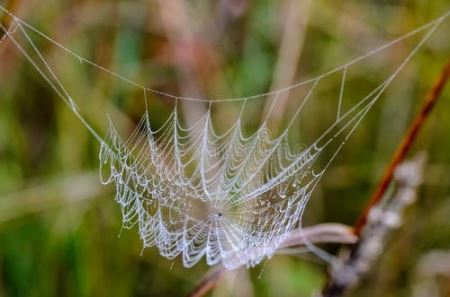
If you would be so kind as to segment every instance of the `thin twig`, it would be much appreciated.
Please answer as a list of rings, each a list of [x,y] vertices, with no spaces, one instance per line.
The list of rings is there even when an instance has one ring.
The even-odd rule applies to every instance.
[[[287,249],[297,248],[306,245],[305,241],[313,243],[329,243],[352,244],[356,242],[357,238],[353,233],[352,228],[348,226],[336,223],[325,223],[299,229],[292,230],[284,241],[280,245],[277,253],[281,253]],[[226,274],[226,269],[221,266],[217,266],[206,273],[201,279],[193,290],[189,293],[188,297],[199,297],[203,296],[210,291],[215,288],[221,279]]]
[[[397,166],[403,161],[408,153],[417,137],[418,133],[424,125],[425,122],[439,98],[450,76],[450,59],[441,72],[438,78],[433,85],[424,98],[424,100],[419,112],[412,123],[395,152],[392,159],[376,189],[373,193],[368,202],[361,215],[358,219],[354,229],[355,235],[359,236],[363,228],[367,222],[368,215],[371,208],[381,200],[393,178],[393,175]]]
[[[417,188],[422,182],[422,174],[425,161],[424,154],[420,154],[414,160],[402,163],[396,168],[394,178],[396,187],[392,195],[384,196],[383,203],[372,208],[363,232],[357,244],[352,249],[342,253],[340,258],[341,262],[337,262],[333,268],[331,274],[330,279],[323,291],[323,297],[340,297],[351,288],[357,285],[360,280],[371,268],[375,262],[383,252],[387,240],[392,231],[401,225],[401,217],[406,207],[415,201],[416,197]]]
[[[436,81],[426,95],[422,105],[418,114],[410,126],[395,152],[392,159],[375,191],[370,198],[367,205],[358,220],[354,231],[360,238],[357,244],[344,254],[345,258],[341,264],[334,270],[323,292],[323,296],[328,297],[334,297],[341,296],[351,287],[355,285],[378,255],[370,251],[370,247],[375,243],[379,245],[386,236],[389,230],[389,226],[382,222],[371,220],[374,213],[380,213],[378,204],[384,197],[387,189],[394,177],[394,173],[399,170],[399,166],[411,148],[419,132],[439,98],[450,76],[450,60],[444,67]],[[397,198],[396,196],[399,192],[398,188],[394,194],[393,203]]]
[[[306,244],[306,240],[309,242],[316,244],[321,243],[330,243],[351,244],[356,243],[358,238],[354,235],[352,228],[346,225],[341,224],[337,223],[325,223],[321,224],[317,224],[312,226],[301,228],[303,229],[298,228],[291,231],[287,237],[281,244],[278,249],[297,247],[295,246],[302,246]]]
[[[392,180],[396,169],[401,162],[402,162],[409,151],[425,121],[429,115],[440,96],[450,76],[450,60],[445,66],[434,85],[426,95],[422,106],[419,113],[415,118],[395,153],[393,158],[376,190],[371,197],[366,207],[358,221],[354,230],[354,233],[359,236],[367,221],[369,213],[373,206],[379,202],[383,196]],[[198,297],[203,296],[215,287],[225,272],[224,268],[218,268],[206,274],[194,289],[188,296],[193,297]]]
[[[354,230],[354,233],[359,236],[367,221],[369,213],[373,206],[377,204],[381,199],[386,191],[393,178],[394,173],[399,164],[402,162],[409,151],[425,121],[429,115],[440,96],[450,76],[450,60],[443,69],[439,77],[425,97],[424,102],[419,113],[415,118],[402,141],[395,152],[394,156],[376,190],[371,197],[367,205],[357,223]],[[223,269],[219,269],[213,273],[208,273],[188,296],[202,296],[214,288],[224,273]]]

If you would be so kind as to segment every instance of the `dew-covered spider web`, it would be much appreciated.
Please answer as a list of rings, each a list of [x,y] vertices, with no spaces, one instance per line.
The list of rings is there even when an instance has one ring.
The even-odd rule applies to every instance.
[[[305,208],[316,185],[345,143],[387,88],[413,56],[449,14],[449,12],[423,26],[330,71],[276,91],[246,97],[210,99],[175,96],[152,89],[92,62],[54,40],[0,6],[1,10],[13,18],[14,30],[2,27],[6,37],[40,74],[99,142],[100,179],[102,183],[115,185],[116,199],[121,208],[124,228],[137,227],[145,248],[156,246],[161,255],[169,259],[181,256],[184,266],[191,267],[204,257],[208,265],[220,264],[229,269],[244,266],[250,267],[273,255],[292,230],[300,227]],[[104,137],[93,128],[83,115],[67,89],[36,43],[38,37],[90,67],[141,90],[146,109],[131,135],[123,138],[109,117],[109,127]],[[344,109],[343,104],[349,73],[357,66],[410,38],[417,39],[411,49],[390,73],[348,108]],[[294,146],[288,138],[296,127],[295,122],[303,116],[310,100],[320,100],[319,89],[331,77],[339,77],[340,85],[335,104],[336,116],[319,134],[306,145]],[[280,94],[295,91],[298,103],[278,134],[272,131],[268,120]],[[267,115],[251,135],[245,135],[243,118],[248,104],[258,101],[272,100]],[[163,124],[156,128],[151,126],[152,110],[148,108],[148,101],[156,96],[172,101],[173,109]],[[231,103],[239,107],[238,116],[227,129],[217,129],[214,119],[214,110]],[[203,105],[205,112],[188,126],[181,113],[179,105],[187,102]],[[317,160],[325,154],[325,161],[318,167]]]

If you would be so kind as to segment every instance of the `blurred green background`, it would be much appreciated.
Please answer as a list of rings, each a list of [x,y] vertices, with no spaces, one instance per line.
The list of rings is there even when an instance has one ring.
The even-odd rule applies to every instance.
[[[285,0],[281,1],[222,0],[212,1],[153,0],[145,1],[67,0],[2,0],[1,5],[13,5],[15,14],[84,57],[147,86],[177,95],[211,97],[245,96],[281,88],[302,79],[325,72],[437,17],[450,9],[448,0],[376,1]],[[121,231],[120,211],[114,200],[114,188],[101,185],[98,179],[98,144],[7,38],[0,43],[0,296],[178,296],[186,294],[209,268],[202,262],[191,269],[183,268],[179,259],[168,261],[153,248],[146,249],[140,256],[142,246],[136,229]],[[447,88],[413,149],[428,152],[429,160],[418,202],[408,210],[403,226],[395,233],[380,261],[368,277],[350,296],[449,296],[450,204],[450,88]],[[395,81],[358,129],[320,183],[306,212],[305,225],[323,222],[353,224],[426,92],[450,56],[450,18],[433,35]],[[107,125],[106,114],[110,115],[123,134],[129,133],[144,111],[142,92],[118,81],[111,76],[74,59],[37,35],[31,36],[70,92],[89,122],[103,135]],[[229,272],[211,296],[309,296],[323,288],[327,274],[327,265],[311,255],[277,256],[253,269]],[[366,88],[379,84],[412,49],[414,38],[382,53],[381,58],[365,63],[344,89],[349,97],[367,93]],[[340,81],[338,76],[325,83],[323,100],[314,100],[308,112],[299,122],[299,135],[292,137],[298,142],[314,136],[324,125],[321,118],[333,118]],[[154,126],[160,126],[173,107],[173,101],[153,95],[148,100]],[[245,114],[246,126],[250,134],[260,122],[265,104],[264,99],[250,104]],[[421,264],[432,255],[441,255],[437,262],[448,263],[447,275],[425,276]],[[236,105],[226,104],[214,110],[217,127],[228,125],[238,109]],[[276,109],[275,124],[282,122],[291,109],[295,94],[290,94]],[[186,117],[198,111],[194,105],[183,109]],[[337,246],[324,246],[333,253]]]

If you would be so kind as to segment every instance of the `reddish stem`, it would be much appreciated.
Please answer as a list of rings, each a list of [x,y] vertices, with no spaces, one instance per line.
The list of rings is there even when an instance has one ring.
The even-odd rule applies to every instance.
[[[386,169],[377,187],[371,196],[361,215],[355,224],[354,233],[359,236],[363,228],[367,222],[368,215],[371,208],[381,200],[393,178],[394,172],[397,167],[405,158],[417,137],[418,133],[424,125],[425,122],[439,98],[450,76],[450,61],[447,62],[438,78],[433,85],[424,98],[422,105],[419,112],[409,127],[407,132],[398,146],[389,165]]]

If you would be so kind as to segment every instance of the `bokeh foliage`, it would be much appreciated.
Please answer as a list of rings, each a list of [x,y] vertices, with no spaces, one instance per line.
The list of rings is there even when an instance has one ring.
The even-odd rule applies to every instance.
[[[303,1],[297,0],[275,1],[226,0],[210,1],[175,1],[15,0],[19,3],[16,14],[81,55],[150,87],[176,94],[217,97],[244,96],[267,91],[282,74],[276,72],[282,42],[301,44],[293,79],[286,78],[288,83],[323,72],[363,53],[444,13],[449,8],[447,0],[425,1]],[[113,200],[113,188],[100,186],[97,176],[97,143],[44,81],[8,41],[4,40],[0,46],[0,296],[178,296],[187,293],[208,268],[203,263],[189,270],[183,268],[179,260],[171,262],[159,256],[155,249],[146,249],[141,256],[141,243],[135,230],[120,230],[120,210]],[[450,55],[450,22],[448,19],[420,51],[359,128],[317,188],[306,214],[306,224],[332,221],[353,224],[423,96]],[[426,150],[429,156],[425,182],[418,201],[408,212],[404,225],[395,235],[375,271],[352,296],[411,296],[417,282],[416,267],[421,257],[432,250],[450,250],[450,178],[450,93],[447,89],[415,146],[415,150]],[[87,118],[101,132],[108,125],[104,114],[109,114],[124,133],[131,130],[145,109],[140,91],[120,83],[108,75],[70,58],[44,40],[36,38],[37,43],[75,97]],[[213,296],[307,296],[323,287],[326,277],[326,266],[311,255],[277,256],[256,268],[229,274]],[[379,65],[372,63],[362,70],[360,77],[346,87],[349,97],[358,95],[365,86],[377,82],[390,62],[407,53],[412,44],[405,43],[384,56]],[[318,100],[299,124],[300,137],[315,133],[323,125],[317,116],[333,114],[335,107]],[[153,96],[149,100],[153,125],[160,126],[174,105],[169,101]],[[261,103],[251,103],[245,114],[249,134],[257,127],[264,107]],[[217,125],[226,124],[238,108],[232,104],[217,112]],[[329,97],[338,93],[339,78],[324,93]],[[297,10],[297,21],[287,22],[291,9]],[[337,247],[326,246],[331,252]]]

